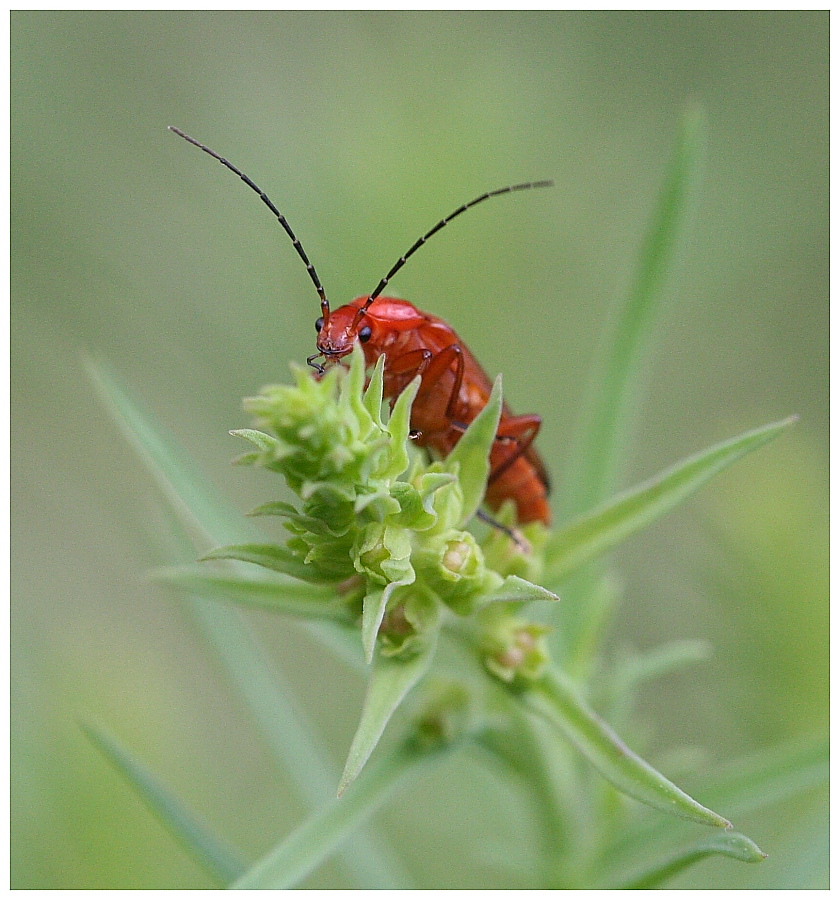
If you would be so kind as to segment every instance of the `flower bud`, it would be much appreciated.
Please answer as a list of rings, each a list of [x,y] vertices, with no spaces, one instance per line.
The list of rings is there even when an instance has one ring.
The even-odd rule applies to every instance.
[[[549,656],[545,636],[549,630],[545,625],[531,623],[511,615],[497,616],[486,630],[480,641],[480,650],[485,665],[489,671],[507,683],[534,681],[541,677],[549,661]]]

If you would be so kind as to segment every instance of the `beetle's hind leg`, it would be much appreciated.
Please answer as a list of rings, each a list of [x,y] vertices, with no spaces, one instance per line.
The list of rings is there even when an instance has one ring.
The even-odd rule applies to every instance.
[[[530,543],[517,528],[508,526],[499,521],[480,508],[476,513],[476,516],[489,525],[507,535],[519,548],[523,553],[528,554],[532,553],[532,547]]]
[[[521,457],[525,454],[534,441],[540,429],[542,422],[541,417],[535,414],[511,416],[500,422],[496,437],[496,442],[516,444],[511,453],[489,474],[488,485],[498,478],[506,471]]]

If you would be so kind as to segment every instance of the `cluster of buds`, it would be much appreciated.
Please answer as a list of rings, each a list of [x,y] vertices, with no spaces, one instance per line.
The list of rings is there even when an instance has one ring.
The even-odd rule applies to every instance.
[[[344,585],[344,602],[362,612],[362,637],[368,660],[376,653],[408,657],[427,646],[450,612],[460,617],[505,600],[510,608],[530,599],[546,599],[554,596],[526,579],[535,563],[505,533],[489,531],[484,542],[493,564],[489,565],[482,544],[468,528],[483,495],[501,402],[499,388],[448,459],[430,462],[409,440],[411,404],[417,389],[417,381],[401,393],[390,412],[383,405],[383,358],[366,383],[363,354],[354,352],[349,368],[335,367],[318,380],[303,368],[294,368],[295,384],[270,386],[244,404],[258,428],[234,431],[256,447],[238,459],[240,463],[260,466],[282,474],[300,503],[272,502],[255,509],[255,514],[282,516],[291,537],[275,553],[292,554],[305,568],[308,581]],[[541,543],[540,525],[533,526],[533,540]],[[484,459],[484,466],[475,466],[475,458]]]

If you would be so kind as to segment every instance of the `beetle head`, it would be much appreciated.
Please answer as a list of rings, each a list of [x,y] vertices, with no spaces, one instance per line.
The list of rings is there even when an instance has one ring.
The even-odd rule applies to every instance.
[[[367,343],[372,335],[372,326],[364,314],[367,305],[365,297],[332,311],[322,304],[322,314],[314,324],[318,335],[316,342],[318,353],[308,358],[307,362],[322,373],[325,367],[315,362],[318,357],[323,357],[326,362],[336,361],[351,353],[356,342]]]

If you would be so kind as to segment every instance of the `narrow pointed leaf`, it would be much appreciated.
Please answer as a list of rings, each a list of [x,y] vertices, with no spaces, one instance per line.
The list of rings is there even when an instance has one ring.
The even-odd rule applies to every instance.
[[[386,756],[373,762],[341,800],[333,800],[271,851],[232,886],[236,889],[283,889],[295,887],[314,869],[328,858],[345,841],[357,835],[363,823],[379,808],[407,777],[420,772],[428,765],[439,760],[441,754],[456,744],[422,747],[411,740],[402,744]]]
[[[728,832],[710,837],[682,850],[627,881],[618,885],[616,889],[633,890],[653,889],[661,885],[695,863],[711,856],[726,856],[740,861],[754,863],[763,861],[767,856],[751,839],[737,832]]]
[[[211,543],[243,541],[254,537],[255,532],[237,510],[225,502],[213,486],[201,475],[194,462],[165,430],[144,413],[115,373],[100,360],[86,359],[85,366],[89,376],[115,422],[127,439],[135,448],[180,515],[191,527],[199,529]]]
[[[245,865],[235,852],[210,832],[209,828],[190,812],[159,779],[112,735],[102,728],[91,723],[82,723],[82,728],[91,741],[121,773],[137,792],[146,804],[204,868],[222,885],[227,885],[245,871]]]
[[[694,787],[701,789],[704,797],[716,806],[725,808],[730,815],[740,817],[768,810],[793,798],[801,798],[806,792],[827,788],[829,781],[829,743],[827,739],[810,744],[794,743],[788,746],[765,749],[726,766],[723,771],[702,779],[694,779]],[[616,877],[605,876],[604,883],[620,882],[636,860],[648,856],[668,858],[673,846],[673,827],[661,818],[641,823],[632,831],[619,838],[605,853],[604,857]]]
[[[388,425],[388,430],[391,436],[391,462],[386,473],[387,477],[395,478],[401,474],[408,468],[410,460],[407,444],[410,431],[410,420],[411,408],[420,386],[420,376],[417,376],[400,394],[394,406]]]
[[[495,441],[502,408],[502,391],[501,376],[497,376],[488,402],[467,429],[445,461],[448,467],[453,463],[459,463],[459,478],[463,492],[464,524],[473,517],[481,504],[486,490],[490,467],[489,455]]]
[[[694,203],[705,142],[705,120],[701,110],[693,106],[684,116],[669,169],[643,245],[636,275],[627,297],[614,317],[615,327],[611,342],[604,353],[585,406],[587,417],[579,437],[573,443],[568,470],[563,480],[562,510],[566,517],[576,516],[599,503],[613,492],[628,444],[648,350],[665,294],[667,278],[674,264],[688,217]]]
[[[415,578],[413,570],[408,576],[400,580],[388,583],[382,591],[373,591],[366,595],[363,602],[362,625],[362,642],[366,661],[369,665],[373,660],[376,647],[376,640],[389,600],[396,589],[413,583]]]
[[[371,413],[363,398],[365,378],[365,367],[364,354],[361,347],[357,342],[351,356],[349,370],[341,387],[340,396],[340,404],[347,404],[352,411],[352,415],[347,420],[355,422],[360,429],[361,433],[365,433],[375,426],[375,418]]]
[[[384,616],[388,598],[385,589],[370,591],[366,594],[363,601],[362,624],[361,630],[362,634],[362,643],[366,661],[369,665],[372,661],[375,651],[377,635]]]
[[[256,429],[245,428],[243,429],[236,429],[229,432],[232,436],[241,437],[249,441],[263,451],[273,452],[276,448],[280,446],[280,441],[274,437]]]
[[[373,663],[359,724],[351,745],[338,789],[338,796],[342,795],[359,774],[376,746],[388,722],[404,698],[426,672],[434,655],[436,644],[436,633],[432,632],[425,646],[410,658],[390,657],[378,654]]]
[[[481,597],[480,602],[482,606],[494,602],[512,602],[527,603],[541,601],[557,602],[561,599],[554,593],[542,587],[515,575],[511,575],[506,577],[503,583],[495,590]]]
[[[234,560],[253,563],[272,570],[306,581],[316,583],[328,583],[331,579],[312,566],[306,564],[297,556],[283,546],[274,544],[254,544],[227,545],[216,549],[202,556],[201,561],[220,560]]]
[[[419,490],[423,503],[425,509],[430,513],[434,513],[434,507],[433,502],[435,493],[442,488],[458,479],[453,473],[445,472],[429,472],[421,476]]]
[[[273,516],[287,517],[298,516],[298,511],[293,505],[283,501],[272,501],[260,505],[252,510],[247,515],[250,517]]]
[[[364,402],[366,409],[377,426],[382,427],[383,425],[381,414],[383,398],[384,368],[386,359],[383,355],[379,357],[371,375],[368,385],[364,393]]]
[[[546,550],[546,579],[556,582],[670,511],[727,466],[776,437],[797,420],[792,417],[748,432],[721,443],[684,460],[647,481],[614,498],[591,513],[576,520],[557,531],[551,539]]]
[[[152,579],[210,598],[232,601],[243,605],[269,609],[283,614],[309,619],[330,619],[351,624],[351,618],[343,605],[335,588],[318,586],[294,581],[276,581],[265,578],[247,576],[237,572],[221,573],[203,571],[194,567],[185,566],[160,569],[152,573]]]
[[[423,495],[411,484],[404,481],[398,481],[391,484],[390,495],[398,504],[399,512],[391,515],[390,522],[397,526],[406,526],[418,531],[428,528],[436,523],[436,515],[425,508]]]
[[[588,760],[599,772],[621,792],[646,804],[670,814],[706,825],[729,828],[731,824],[728,820],[697,802],[628,748],[608,725],[595,713],[561,674],[555,673],[523,695],[528,705],[559,730]]]

